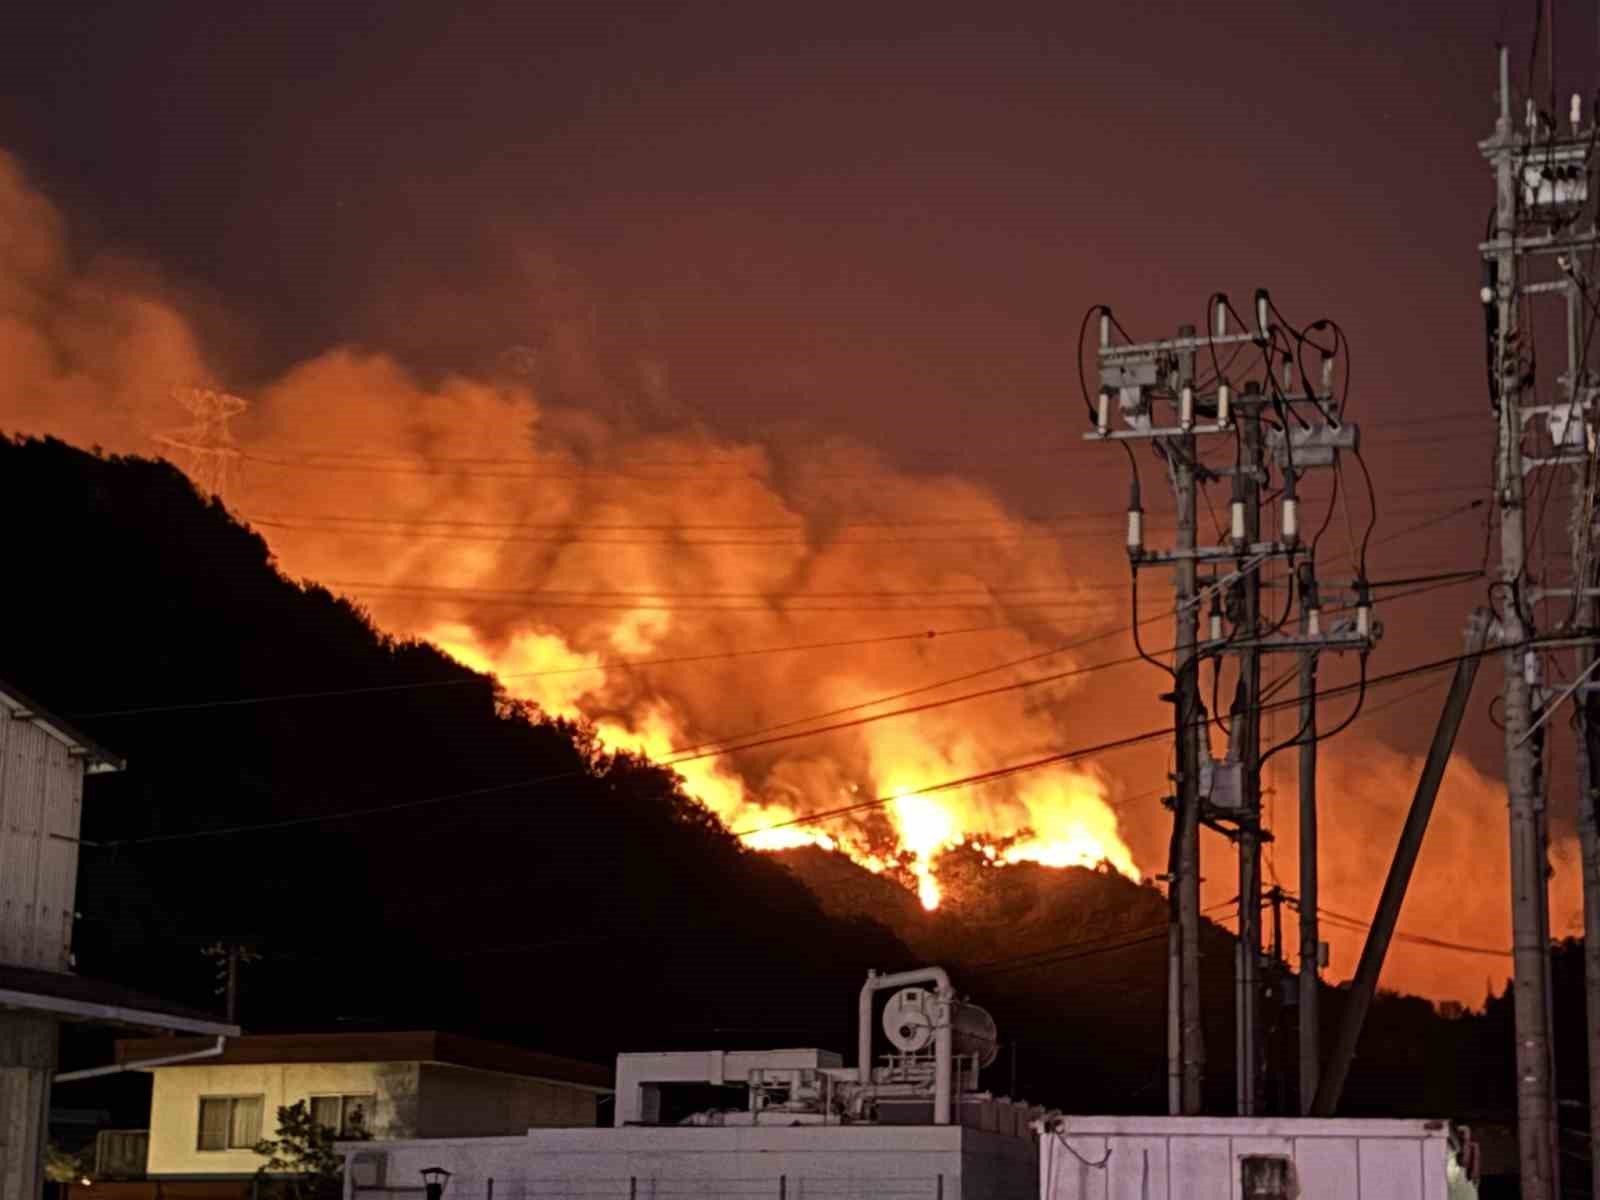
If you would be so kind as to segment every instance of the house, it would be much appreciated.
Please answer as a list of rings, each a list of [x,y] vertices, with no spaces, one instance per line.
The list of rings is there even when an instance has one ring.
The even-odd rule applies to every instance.
[[[61,1022],[88,1022],[136,1032],[177,1032],[219,1038],[239,1030],[207,1013],[188,1011],[110,983],[85,978],[73,973],[72,941],[85,775],[123,770],[122,760],[8,684],[0,681],[0,1200],[35,1200],[41,1194],[44,1153],[53,1086],[97,1071],[55,1074]]]
[[[138,1039],[119,1041],[115,1054],[124,1069],[145,1070],[153,1077],[147,1175],[156,1180],[247,1180],[264,1162],[252,1147],[276,1133],[276,1110],[304,1101],[314,1117],[341,1136],[420,1139],[521,1134],[534,1127],[593,1127],[599,1122],[599,1101],[611,1094],[611,1071],[588,1063],[439,1032],[356,1032],[292,1035],[249,1035],[228,1039],[220,1053],[168,1064],[161,1061],[188,1052],[205,1053],[202,1039]]]

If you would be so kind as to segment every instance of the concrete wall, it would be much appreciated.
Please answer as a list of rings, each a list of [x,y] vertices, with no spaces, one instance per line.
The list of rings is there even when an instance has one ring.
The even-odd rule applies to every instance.
[[[0,1200],[38,1200],[42,1186],[42,1168],[52,1078],[55,1066],[58,1029],[54,1018],[14,1012],[0,1012]]]
[[[366,1156],[381,1155],[385,1190],[361,1190],[355,1200],[414,1200],[406,1190],[419,1185],[421,1168],[438,1165],[452,1172],[444,1200],[487,1200],[493,1179],[493,1200],[566,1200],[571,1197],[653,1200],[706,1196],[809,1200],[1036,1200],[1038,1175],[1033,1141],[958,1127],[857,1125],[769,1127],[641,1127],[531,1131],[523,1137],[349,1144],[342,1148]],[[347,1181],[373,1183],[378,1170],[369,1158],[366,1165],[347,1170]]]
[[[198,1149],[199,1100],[208,1096],[263,1096],[261,1137],[273,1138],[277,1130],[276,1109],[322,1094],[375,1094],[376,1102],[368,1123],[375,1137],[412,1137],[417,1133],[419,1063],[352,1063],[348,1064],[198,1064],[154,1069],[148,1172],[153,1176],[252,1175],[265,1161],[249,1149],[202,1151]]]
[[[534,1127],[594,1127],[597,1118],[597,1097],[594,1093],[533,1079],[435,1063],[421,1064],[416,1136],[424,1138],[455,1138],[521,1134]]]

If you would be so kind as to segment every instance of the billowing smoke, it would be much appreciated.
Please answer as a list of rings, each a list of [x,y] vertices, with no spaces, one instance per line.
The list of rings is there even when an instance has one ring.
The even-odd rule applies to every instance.
[[[1380,982],[1383,987],[1477,1006],[1491,987],[1497,991],[1509,973],[1510,926],[1506,794],[1503,782],[1487,777],[1458,755],[1446,770],[1399,923],[1400,939],[1392,946]],[[1330,976],[1342,980],[1354,975],[1366,933],[1351,922],[1371,921],[1422,767],[1422,756],[1404,754],[1373,740],[1330,742],[1320,756],[1318,774],[1321,905],[1328,911],[1319,934],[1331,949]],[[1551,934],[1558,937],[1581,932],[1581,898],[1575,839],[1558,838],[1552,846]],[[1275,866],[1291,889],[1298,877],[1298,811],[1293,799],[1296,782],[1291,768],[1275,813]],[[1291,914],[1285,922],[1291,960],[1296,958],[1298,929]],[[1470,947],[1500,953],[1475,954],[1456,947]]]
[[[471,665],[497,670],[510,693],[593,724],[606,745],[666,759],[719,742],[745,748],[677,763],[689,789],[733,827],[764,848],[814,841],[839,846],[870,866],[904,872],[931,906],[939,896],[930,864],[942,848],[977,836],[1005,857],[1137,869],[1107,802],[1113,785],[1093,768],[1064,767],[962,790],[917,795],[925,786],[991,771],[1073,744],[1072,681],[801,737],[818,713],[856,721],[885,711],[903,691],[925,703],[953,693],[928,686],[951,677],[990,687],[1086,661],[1048,650],[1121,619],[1052,529],[1019,520],[983,489],[952,475],[932,478],[897,473],[862,446],[836,441],[773,449],[678,425],[665,432],[627,406],[582,409],[547,402],[539,392],[540,352],[513,352],[493,372],[425,380],[386,355],[336,348],[258,388],[211,458],[236,441],[225,499],[268,536],[283,568],[356,596],[387,630],[434,640]],[[149,453],[162,422],[185,425],[170,386],[204,377],[192,339],[172,308],[69,267],[59,220],[12,168],[4,178],[12,339],[39,343],[7,384],[6,425]],[[670,389],[659,364],[640,363],[643,396],[670,410]],[[881,797],[895,799],[811,826],[785,822]],[[569,374],[581,348],[559,338],[545,348]],[[995,663],[1036,658],[1021,670],[993,671]]]
[[[863,718],[1122,655],[1123,640],[1044,654],[1127,622],[1124,598],[1097,585],[1112,574],[1118,539],[1021,520],[984,489],[954,475],[906,475],[861,446],[838,440],[734,441],[693,424],[659,363],[635,362],[636,403],[571,404],[548,381],[601,372],[569,329],[469,376],[425,377],[384,353],[335,348],[251,390],[249,409],[233,421],[226,500],[268,538],[284,570],[351,594],[390,632],[432,639],[551,713],[588,719],[607,745],[673,760],[692,792],[734,828],[766,848],[817,840],[901,876],[933,904],[939,892],[929,866],[943,846],[975,838],[1000,856],[1062,865],[1107,860],[1128,874],[1161,870],[1168,816],[1151,798],[1125,806],[1127,756],[1029,772],[949,791],[918,791],[1161,722],[1153,672],[1096,673],[872,722]],[[215,377],[182,310],[125,263],[74,260],[62,218],[0,154],[0,428],[146,455],[164,450],[157,436],[193,425],[171,389]],[[1458,760],[1448,776],[1402,927],[1469,945],[1507,945],[1503,793],[1499,786]],[[1323,906],[1355,918],[1369,917],[1420,762],[1352,739],[1324,751]],[[1476,1003],[1507,961],[1402,943],[1392,956],[1386,984]],[[1275,866],[1293,888],[1294,806],[1278,804]],[[1353,971],[1360,934],[1329,927],[1336,978]],[[1557,870],[1555,933],[1569,931],[1576,872]],[[1213,845],[1206,870],[1226,900],[1226,875]],[[785,822],[854,805],[855,811],[810,825]]]

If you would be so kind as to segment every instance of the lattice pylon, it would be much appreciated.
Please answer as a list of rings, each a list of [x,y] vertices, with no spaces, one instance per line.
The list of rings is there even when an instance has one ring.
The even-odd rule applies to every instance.
[[[202,494],[225,499],[237,482],[239,453],[229,422],[249,406],[244,399],[216,388],[197,385],[179,385],[172,388],[172,398],[192,416],[189,426],[153,436],[153,440],[173,452],[169,457],[181,467]]]

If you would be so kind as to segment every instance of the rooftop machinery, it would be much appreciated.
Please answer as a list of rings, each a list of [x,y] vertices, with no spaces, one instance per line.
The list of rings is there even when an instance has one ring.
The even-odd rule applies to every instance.
[[[1037,1112],[979,1090],[979,1072],[992,1063],[999,1048],[995,1023],[985,1009],[957,997],[943,968],[930,967],[892,974],[869,973],[858,999],[858,1059],[856,1067],[844,1067],[835,1055],[819,1050],[674,1052],[619,1056],[616,1125],[663,1123],[663,1089],[678,1085],[745,1086],[744,1104],[738,1108],[714,1108],[693,1113],[679,1123],[697,1125],[966,1124],[1020,1134]],[[893,1048],[886,1055],[874,1056],[875,1029]],[[878,996],[891,992],[875,1022]]]

